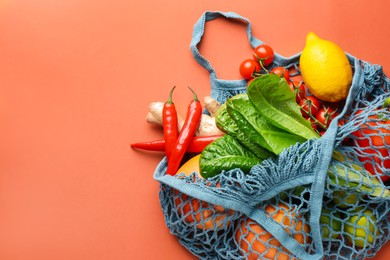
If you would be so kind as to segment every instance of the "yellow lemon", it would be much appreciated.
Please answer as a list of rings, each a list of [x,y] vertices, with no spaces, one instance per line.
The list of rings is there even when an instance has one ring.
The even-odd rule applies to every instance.
[[[343,100],[347,97],[352,81],[352,68],[345,53],[338,45],[333,42],[319,38],[315,33],[309,32],[306,38],[306,44],[300,56],[300,68],[303,80],[312,94],[321,100],[331,102],[337,102]]]
[[[347,224],[344,226],[345,230],[343,231],[347,232],[347,239],[354,245],[361,248],[366,247],[374,243],[377,235],[379,235],[379,231],[376,224],[377,220],[374,213],[371,210],[367,209],[363,211],[359,211],[359,207],[356,211],[353,211],[354,215],[347,219]]]

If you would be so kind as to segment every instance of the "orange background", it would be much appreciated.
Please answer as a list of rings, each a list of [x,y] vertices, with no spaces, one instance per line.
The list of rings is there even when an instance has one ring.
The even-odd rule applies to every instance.
[[[390,21],[388,16],[389,4],[387,0],[359,1],[323,1],[316,5],[312,0],[296,1],[267,1],[167,0],[163,1],[135,0],[46,0],[34,1],[0,0],[0,260],[98,259],[195,259],[170,234],[165,225],[158,198],[159,185],[151,175],[163,155],[130,150],[129,143],[162,138],[162,129],[146,124],[145,119],[150,101],[164,101],[172,86],[178,86],[173,97],[179,111],[183,115],[191,96],[186,86],[192,86],[202,98],[210,91],[208,73],[195,62],[189,50],[193,25],[205,10],[235,11],[251,20],[255,36],[272,46],[276,52],[288,57],[302,50],[307,32],[313,31],[322,37],[339,43],[344,50],[364,60],[382,65],[385,72],[390,75]],[[243,24],[230,23],[219,19],[207,24],[205,37],[200,48],[202,54],[210,60],[220,78],[238,79],[238,64],[251,55]],[[386,246],[375,259],[390,259],[390,246]]]

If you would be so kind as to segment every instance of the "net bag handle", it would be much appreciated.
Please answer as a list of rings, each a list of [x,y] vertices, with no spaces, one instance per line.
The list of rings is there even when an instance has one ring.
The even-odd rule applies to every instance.
[[[203,67],[212,75],[215,77],[215,71],[210,62],[203,56],[199,53],[198,45],[201,41],[205,31],[206,22],[211,21],[219,17],[223,17],[232,20],[237,20],[245,22],[247,24],[246,28],[246,32],[248,40],[252,48],[254,48],[259,45],[263,43],[263,42],[256,38],[252,34],[252,26],[249,20],[233,12],[222,12],[218,11],[212,12],[207,10],[199,19],[194,26],[192,38],[190,45],[191,52],[196,61]]]
[[[229,20],[237,20],[246,23],[246,33],[248,41],[250,45],[253,49],[262,44],[264,44],[264,42],[253,36],[252,29],[252,25],[250,20],[234,12],[209,11],[205,11],[202,15],[198,20],[194,26],[193,30],[192,39],[190,43],[190,49],[195,60],[203,67],[209,72],[210,76],[216,78],[216,73],[210,62],[206,58],[200,54],[198,46],[201,41],[205,31],[206,22],[211,21],[217,18],[221,17],[225,18]],[[288,64],[290,62],[298,59],[300,55],[298,54],[292,56],[287,58],[275,52],[273,63],[275,64],[282,65]]]
[[[234,12],[206,11],[201,16],[195,24],[193,30],[192,38],[190,44],[190,49],[195,60],[204,68],[208,71],[210,79],[211,89],[210,95],[220,103],[224,103],[229,97],[242,93],[246,91],[247,80],[243,79],[231,80],[218,79],[215,70],[211,64],[199,51],[198,46],[201,41],[205,31],[205,27],[207,22],[221,17],[225,18],[229,21],[240,21],[246,24],[246,33],[248,42],[253,49],[262,44],[265,43],[253,36],[251,22],[246,18]],[[287,66],[293,62],[297,62],[299,58],[299,54],[297,54],[287,58],[275,52],[273,62],[274,66]]]

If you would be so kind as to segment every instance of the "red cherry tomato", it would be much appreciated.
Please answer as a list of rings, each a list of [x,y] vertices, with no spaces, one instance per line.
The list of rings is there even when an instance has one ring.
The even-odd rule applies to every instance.
[[[367,122],[362,125],[360,129],[352,133],[355,138],[355,144],[358,149],[358,158],[363,164],[365,169],[372,174],[378,176],[384,181],[388,180],[390,176],[384,174],[384,171],[389,172],[390,168],[390,158],[389,151],[388,147],[390,146],[390,120],[386,120],[382,121],[375,114],[374,116],[369,116]]]
[[[290,88],[296,95],[296,102],[299,104],[300,101],[305,98],[306,94],[306,87],[302,81],[301,82],[297,81],[289,81],[288,83]]]
[[[315,117],[317,113],[320,108],[320,103],[318,99],[316,97],[312,96],[307,96],[306,98],[300,101],[299,105],[301,108],[301,112],[304,117],[307,118],[311,115]]]
[[[284,77],[287,82],[291,81],[290,80],[290,74],[288,70],[289,69],[287,69],[283,67],[277,67],[273,68],[270,72],[271,74],[275,74],[281,76],[279,77]]]
[[[249,80],[252,78],[252,74],[260,70],[260,64],[256,61],[252,59],[247,59],[242,62],[239,67],[239,71],[241,75],[244,79]]]
[[[309,117],[309,118],[306,119],[311,123],[311,128],[312,126],[313,130],[317,130],[318,129],[317,124],[317,122],[313,119]]]
[[[274,58],[274,53],[273,49],[270,46],[263,44],[261,45],[260,45],[253,50],[253,55],[254,59],[260,62],[265,66],[271,64]]]
[[[326,128],[329,127],[329,126],[331,122],[338,114],[333,108],[327,107],[323,107],[318,111],[316,115],[316,119]]]

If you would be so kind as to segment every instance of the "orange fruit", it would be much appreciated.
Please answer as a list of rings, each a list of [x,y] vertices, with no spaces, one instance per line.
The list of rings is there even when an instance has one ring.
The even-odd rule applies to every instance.
[[[200,173],[199,161],[201,154],[197,154],[199,155],[196,155],[184,163],[178,170],[176,174],[184,173],[187,177],[188,176],[194,172],[198,173],[198,176],[201,177],[199,173]]]
[[[207,230],[217,228],[221,228],[227,215],[231,215],[233,211],[225,209],[224,207],[216,205],[211,205],[208,203],[191,197],[176,190],[174,190],[174,202],[179,214],[182,216],[187,223],[195,223],[197,228]],[[184,173],[187,176],[191,175],[195,171],[197,174],[198,178],[203,178],[200,174],[199,163],[200,153],[190,159],[182,165],[179,169],[176,174]],[[194,177],[193,181],[196,181]]]
[[[260,225],[255,221],[247,217],[241,224],[240,228],[237,229],[235,237],[238,244],[245,253],[246,259],[278,259],[280,260],[289,259],[291,255],[287,249],[275,238]],[[284,204],[279,204],[276,209],[273,205],[268,205],[265,209],[272,217],[277,222],[287,227],[284,229],[289,233],[291,233],[290,227],[294,229],[294,237],[299,243],[303,244],[307,242],[307,235],[302,233],[308,233],[309,229],[308,225],[304,224],[295,213],[293,213],[291,209]]]

